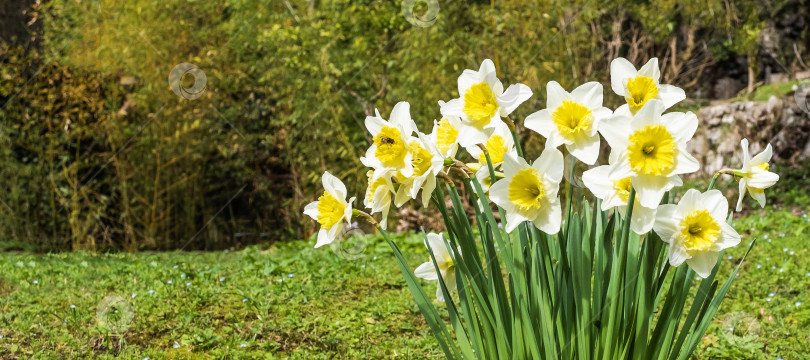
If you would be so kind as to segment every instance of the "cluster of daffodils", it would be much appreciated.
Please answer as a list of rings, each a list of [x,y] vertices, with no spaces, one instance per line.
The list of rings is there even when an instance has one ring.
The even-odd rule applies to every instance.
[[[451,181],[455,175],[477,180],[488,199],[504,211],[503,227],[508,233],[526,223],[550,235],[559,233],[562,221],[561,206],[558,194],[565,166],[563,151],[592,168],[582,174],[583,183],[600,202],[603,211],[613,211],[624,219],[632,205],[630,229],[641,236],[653,230],[669,247],[669,262],[674,267],[686,262],[699,276],[707,277],[717,261],[718,252],[738,244],[741,236],[725,222],[729,215],[727,199],[716,189],[702,193],[693,189],[686,192],[677,204],[661,204],[666,192],[683,184],[680,175],[696,172],[701,165],[686,149],[698,126],[696,114],[666,110],[685,98],[684,90],[660,82],[660,70],[655,57],[637,70],[627,59],[619,58],[611,62],[611,90],[627,102],[614,111],[603,106],[603,86],[597,82],[589,82],[567,91],[556,81],[549,82],[546,87],[546,108],[528,115],[523,126],[545,137],[545,150],[531,162],[523,157],[510,114],[533,95],[528,86],[516,83],[504,89],[491,60],[485,60],[478,70],[465,70],[458,78],[458,98],[439,102],[440,120],[434,121],[431,134],[420,132],[411,116],[407,102],[396,103],[387,120],[378,112],[364,120],[373,142],[360,160],[368,169],[368,185],[363,204],[370,213],[352,209],[353,198],[347,201],[346,187],[328,172],[323,175],[324,194],[303,211],[321,224],[316,247],[339,240],[345,224],[354,216],[360,216],[386,230],[390,205],[401,206],[410,200],[419,200],[427,207],[439,180]],[[764,190],[778,181],[778,175],[769,171],[770,145],[761,153],[749,159],[747,139],[742,141],[742,169],[720,171],[739,178],[738,212],[747,192],[764,207]],[[430,233],[425,241],[434,258],[415,269],[416,276],[430,280],[443,278],[448,287],[455,286],[455,272],[449,244],[440,234]],[[602,137],[610,147],[606,164],[598,164]],[[461,147],[473,158],[467,163],[457,160]]]

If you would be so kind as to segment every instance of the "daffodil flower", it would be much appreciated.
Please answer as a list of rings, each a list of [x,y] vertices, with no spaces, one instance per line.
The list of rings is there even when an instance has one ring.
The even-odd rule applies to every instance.
[[[689,189],[677,205],[666,204],[659,207],[654,226],[654,230],[664,242],[669,243],[669,264],[677,267],[685,261],[698,275],[704,278],[709,276],[717,261],[720,250],[738,245],[741,239],[740,235],[729,225],[725,221],[728,214],[728,202],[719,190],[712,190],[702,193],[694,189]]]
[[[415,276],[430,281],[438,280],[440,274],[449,292],[454,291],[457,286],[456,282],[455,265],[441,234],[429,233],[425,242],[426,247],[431,251],[439,269],[439,273],[436,272],[436,267],[431,259],[417,267],[414,272]],[[440,285],[438,285],[436,295],[438,301],[446,302]]]
[[[517,156],[514,140],[508,128],[504,126],[496,128],[483,145],[489,154],[493,167],[498,168],[504,160],[505,154],[512,154]],[[478,160],[478,165],[487,169],[488,167],[486,156],[479,146],[476,145],[465,148],[470,155]]]
[[[408,145],[411,141],[413,132],[416,131],[416,126],[409,113],[409,104],[405,102],[398,102],[392,110],[389,121],[384,120],[375,108],[376,116],[368,116],[365,120],[365,126],[373,137],[373,143],[360,160],[366,166],[374,169],[374,180],[389,172],[399,172],[404,176],[409,177],[413,175],[412,156]]]
[[[434,121],[434,126],[430,136],[431,140],[435,145],[444,158],[454,158],[458,149],[458,141],[459,129],[461,125],[461,121],[458,117],[452,116],[444,116],[438,121]],[[440,105],[441,105],[445,102],[439,101]]]
[[[332,243],[337,239],[343,228],[344,222],[350,222],[352,214],[352,207],[355,197],[352,197],[347,203],[346,198],[347,191],[345,185],[337,178],[327,171],[322,175],[322,181],[324,189],[324,193],[318,200],[308,204],[305,208],[304,214],[309,216],[318,222],[321,226],[317,238],[316,248]]]
[[[779,179],[779,175],[769,171],[770,169],[769,162],[772,156],[772,149],[769,143],[765,150],[751,158],[748,151],[749,144],[747,139],[741,139],[742,155],[742,168],[733,172],[740,177],[739,186],[739,196],[736,211],[741,211],[742,207],[742,202],[746,191],[764,208],[766,201],[764,190],[774,185]]]
[[[564,144],[570,153],[582,162],[591,165],[595,163],[599,154],[600,138],[597,132],[599,123],[603,119],[612,115],[612,111],[602,106],[603,96],[603,86],[597,82],[589,82],[578,87],[570,93],[566,91],[556,81],[552,81],[547,84],[547,108],[529,115],[525,120],[525,127],[535,131],[544,136],[547,140],[546,145],[555,148]]]
[[[561,208],[557,194],[563,174],[564,162],[562,153],[555,148],[547,147],[531,166],[522,158],[507,153],[504,158],[503,169],[505,177],[492,185],[489,190],[491,200],[506,211],[506,231],[511,232],[521,223],[525,221],[531,221],[538,229],[549,234],[555,234],[559,232],[561,224]]]
[[[367,173],[368,181],[367,189],[365,194],[364,205],[366,208],[370,209],[372,214],[377,213],[381,213],[381,218],[380,225],[382,229],[387,229],[387,220],[391,202],[391,198],[396,192],[392,182],[390,173],[382,176],[376,179],[373,179],[373,171],[369,170]]]
[[[458,77],[458,89],[459,97],[443,104],[441,108],[442,115],[446,117],[453,116],[460,118],[461,122],[459,130],[458,141],[461,146],[468,147],[483,143],[487,140],[492,131],[499,126],[506,126],[502,119],[510,114],[522,103],[532,96],[532,91],[524,84],[512,84],[504,91],[503,85],[497,77],[494,63],[486,58],[478,71],[467,69]]]
[[[601,207],[604,212],[614,207],[622,217],[625,217],[632,183],[631,177],[627,177],[613,182],[609,177],[611,165],[602,165],[586,171],[583,173],[582,178],[585,185],[596,197],[602,200]],[[637,196],[634,203],[630,226],[631,230],[640,235],[643,235],[651,230],[655,221],[656,213],[656,208],[648,208],[641,205]],[[611,159],[611,164],[616,160]]]
[[[611,147],[611,156],[616,156],[616,161],[611,167],[608,180],[619,181],[630,177],[633,187],[636,191],[641,205],[648,208],[654,208],[658,206],[665,192],[683,184],[678,175],[697,171],[700,165],[695,158],[686,151],[686,143],[694,134],[698,125],[697,117],[692,112],[684,113],[674,112],[661,115],[666,107],[660,100],[654,99],[647,102],[645,106],[631,118],[619,114],[601,121],[599,131]]]
[[[411,155],[413,172],[411,176],[406,176],[398,171],[396,179],[400,185],[396,195],[396,202],[397,206],[402,206],[409,198],[416,199],[421,188],[422,191],[422,201],[423,205],[427,206],[431,195],[436,186],[436,177],[444,166],[444,158],[437,148],[435,144],[431,142],[428,136],[417,132],[418,137],[411,140],[408,144],[408,148]]]
[[[622,114],[628,112],[635,114],[649,101],[653,99],[660,100],[668,108],[685,99],[685,92],[681,89],[672,85],[660,84],[660,71],[657,58],[652,58],[638,70],[626,58],[616,58],[611,62],[610,69],[612,90],[618,95],[624,97],[627,102],[615,111]]]

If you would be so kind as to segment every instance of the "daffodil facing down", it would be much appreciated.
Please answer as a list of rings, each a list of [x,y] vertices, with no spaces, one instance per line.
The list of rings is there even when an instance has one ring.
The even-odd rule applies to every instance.
[[[647,102],[644,107],[631,118],[621,115],[615,115],[602,121],[599,131],[611,147],[611,157],[615,157],[616,161],[611,167],[609,174],[609,181],[619,181],[629,177],[642,205],[647,208],[654,208],[658,206],[665,192],[683,183],[678,175],[697,171],[699,167],[697,160],[686,151],[686,143],[694,134],[698,124],[697,118],[692,112],[684,113],[674,112],[661,115],[665,108],[660,100],[654,99]]]
[[[719,190],[712,190],[702,193],[694,189],[689,189],[677,205],[666,204],[659,207],[654,226],[654,230],[664,242],[669,243],[669,261],[671,266],[679,266],[685,261],[698,275],[704,278],[709,276],[717,261],[719,253],[724,249],[738,245],[741,237],[725,220],[728,214],[728,202]]]
[[[503,85],[497,77],[494,63],[486,58],[478,71],[467,69],[458,77],[458,89],[459,97],[441,105],[441,112],[444,117],[454,116],[461,119],[458,137],[459,144],[464,147],[468,147],[483,143],[487,140],[494,129],[500,126],[506,126],[502,119],[510,114],[522,103],[532,96],[532,92],[526,85],[520,84],[511,85],[504,91]]]
[[[372,178],[376,179],[389,172],[398,172],[407,177],[412,176],[413,172],[412,159],[412,154],[409,150],[409,144],[416,126],[409,113],[409,104],[405,102],[398,102],[392,110],[389,121],[384,120],[375,108],[376,116],[368,116],[365,120],[365,126],[373,137],[373,143],[366,152],[365,156],[360,159],[363,164],[375,170]]]
[[[734,170],[734,174],[740,177],[739,182],[739,199],[736,207],[736,211],[741,211],[742,207],[742,202],[746,191],[764,208],[766,201],[764,190],[774,185],[779,179],[779,175],[769,171],[770,167],[769,162],[772,156],[772,149],[769,143],[765,150],[753,157],[749,157],[749,144],[747,139],[741,139],[742,155],[742,168],[738,170]]]
[[[582,162],[591,165],[595,163],[599,153],[600,140],[597,130],[600,121],[612,115],[612,111],[602,106],[603,96],[603,86],[597,82],[589,82],[578,87],[570,93],[566,91],[556,81],[552,81],[547,84],[547,108],[534,113],[528,116],[525,121],[526,127],[537,132],[547,138],[546,146],[557,147],[564,144],[570,153]]]
[[[449,292],[453,292],[457,286],[454,261],[441,235],[434,233],[428,233],[425,245],[433,255],[438,266],[439,272],[437,273],[432,259],[430,259],[416,268],[414,274],[418,277],[427,280],[438,280],[440,274]],[[444,302],[445,300],[440,284],[438,285],[436,295],[438,301]]]
[[[498,167],[503,163],[505,154],[512,154],[517,156],[517,152],[513,138],[508,128],[504,126],[496,128],[486,141],[483,144],[483,146],[489,154],[490,159],[494,167]],[[488,166],[486,156],[480,147],[478,145],[465,148],[472,157],[478,160],[478,165],[487,168]],[[471,164],[469,165],[476,166]]]
[[[324,189],[324,194],[320,196],[318,200],[311,203],[305,207],[304,214],[309,216],[318,222],[321,227],[318,233],[317,240],[315,248],[332,243],[337,239],[341,232],[345,222],[350,222],[352,214],[352,207],[355,197],[352,197],[347,203],[346,198],[347,191],[345,186],[339,179],[327,172],[322,175],[322,181]]]
[[[435,144],[437,148],[444,158],[454,158],[458,149],[458,141],[459,129],[461,125],[461,121],[458,117],[450,116],[446,116],[437,121],[434,120],[434,126],[430,136],[431,142]]]
[[[370,209],[372,214],[381,213],[381,221],[379,222],[381,229],[387,229],[387,220],[391,202],[391,197],[396,194],[391,178],[391,174],[386,174],[376,179],[373,178],[373,170],[367,171],[368,184],[364,200],[364,206],[369,209]]]
[[[401,206],[409,199],[416,199],[421,188],[422,191],[422,201],[423,205],[427,206],[431,195],[436,186],[436,177],[444,166],[444,159],[442,155],[428,136],[417,132],[418,137],[411,140],[408,144],[408,148],[411,155],[413,172],[411,176],[406,176],[399,172],[396,175],[396,179],[400,186],[396,193],[396,202],[397,206]]]
[[[627,60],[623,58],[617,58],[612,61],[610,66],[611,82],[611,87],[616,94],[624,97],[627,103],[615,111],[619,113],[636,113],[649,101],[653,99],[660,100],[667,109],[685,98],[685,92],[681,89],[672,85],[660,84],[660,71],[657,58],[652,58],[638,70]]]
[[[625,216],[630,194],[632,183],[631,177],[627,177],[619,180],[610,180],[610,165],[602,165],[586,171],[583,173],[582,178],[585,185],[596,197],[602,200],[601,207],[604,212],[614,207],[623,217]],[[637,234],[642,235],[650,231],[655,221],[656,211],[655,207],[651,208],[645,207],[640,203],[637,196],[634,203],[630,226],[631,230]]]
[[[529,221],[533,223],[535,227],[548,234],[555,234],[559,232],[561,224],[561,209],[557,194],[563,174],[564,162],[562,153],[554,148],[547,147],[540,156],[531,166],[523,158],[508,154],[504,158],[503,169],[505,177],[492,185],[489,190],[491,200],[506,211],[506,231],[511,232],[522,222]]]

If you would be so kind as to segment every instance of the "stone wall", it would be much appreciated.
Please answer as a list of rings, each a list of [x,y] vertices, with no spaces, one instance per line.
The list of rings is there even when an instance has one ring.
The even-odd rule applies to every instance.
[[[781,98],[772,97],[768,102],[736,102],[719,104],[701,108],[698,114],[700,124],[694,138],[688,142],[688,149],[702,164],[702,171],[692,176],[706,177],[723,168],[739,168],[741,164],[741,156],[740,139],[747,138],[750,143],[750,152],[752,156],[763,150],[768,143],[772,144],[775,160],[786,160],[794,165],[810,158],[810,112],[805,111],[798,105],[793,96]]]

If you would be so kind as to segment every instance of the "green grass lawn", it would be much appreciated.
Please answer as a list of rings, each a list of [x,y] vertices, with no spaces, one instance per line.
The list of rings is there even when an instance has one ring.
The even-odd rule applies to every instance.
[[[443,357],[402,279],[391,252],[380,238],[369,243],[356,259],[347,259],[328,248],[312,249],[314,241],[278,244],[266,250],[255,248],[232,252],[191,253],[185,252],[118,254],[67,253],[50,255],[10,254],[0,255],[0,359],[58,358],[121,359],[203,358],[220,359],[285,358],[410,358]],[[799,209],[786,209],[754,212],[734,222],[734,226],[744,237],[742,245],[724,254],[731,258],[723,263],[724,277],[738,263],[749,241],[759,238],[696,355],[700,358],[734,359],[802,359],[810,352],[810,252],[806,242],[810,221]],[[103,298],[113,295],[130,304],[133,317],[123,336],[109,336],[96,313]],[[417,236],[397,238],[413,268],[426,259],[426,253]],[[114,326],[126,327],[126,306],[113,306],[106,320]],[[429,283],[427,289],[432,295],[436,283]]]

